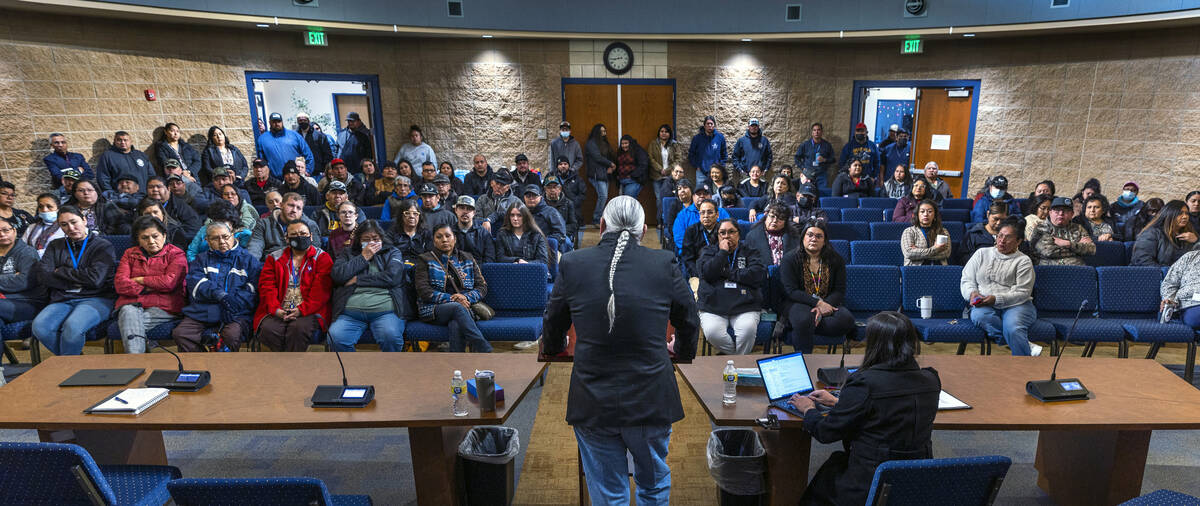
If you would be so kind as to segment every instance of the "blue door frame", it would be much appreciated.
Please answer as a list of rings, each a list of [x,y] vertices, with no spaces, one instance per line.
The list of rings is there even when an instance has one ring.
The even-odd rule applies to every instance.
[[[372,132],[374,137],[375,157],[377,164],[386,159],[385,137],[381,107],[379,79],[377,75],[342,74],[246,71],[245,76],[252,123],[251,130],[257,140],[257,119],[260,114],[255,100],[254,79],[304,80],[325,81],[354,81],[367,83],[368,87],[367,94],[371,103],[371,115],[374,125]],[[343,119],[339,117],[334,120],[338,122],[335,126],[335,131],[331,133],[336,136],[336,132],[342,123]]]
[[[562,78],[560,88],[560,108],[562,116],[562,121],[566,121],[565,110],[565,86],[571,84],[626,85],[668,85],[672,87],[672,129],[675,130],[677,112],[676,91],[677,93],[676,80],[672,78],[662,79],[612,78]]]
[[[924,87],[947,88],[962,88],[969,89],[971,93],[971,115],[969,124],[968,143],[965,157],[960,191],[959,195],[965,198],[968,194],[970,169],[973,155],[973,149],[981,82],[980,80],[857,80],[853,82],[854,88],[853,92],[851,121],[847,138],[853,138],[854,126],[863,116],[863,91],[868,88],[920,88]]]

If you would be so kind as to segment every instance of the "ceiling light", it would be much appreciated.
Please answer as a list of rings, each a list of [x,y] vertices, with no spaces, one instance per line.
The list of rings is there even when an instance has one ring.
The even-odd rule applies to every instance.
[[[740,40],[743,42],[750,42],[753,40],[750,38],[741,38]]]
[[[963,37],[975,37],[975,34],[973,33],[965,33],[964,32]]]
[[[268,24],[260,23],[255,25],[258,27],[261,28],[268,28],[271,26]]]
[[[482,35],[482,38],[488,39],[493,38],[493,35]]]

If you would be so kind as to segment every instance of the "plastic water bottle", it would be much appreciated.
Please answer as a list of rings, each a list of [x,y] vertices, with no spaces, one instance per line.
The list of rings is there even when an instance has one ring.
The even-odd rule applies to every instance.
[[[455,370],[451,381],[450,386],[452,401],[452,411],[454,416],[459,417],[469,415],[466,405],[467,385],[460,370]]]
[[[2,365],[0,365],[0,386],[2,386],[6,384],[6,380],[4,374],[4,369]]]
[[[736,389],[738,378],[736,369],[732,360],[728,360],[723,372],[724,389],[723,396],[723,404],[727,406],[732,405],[736,403]]]

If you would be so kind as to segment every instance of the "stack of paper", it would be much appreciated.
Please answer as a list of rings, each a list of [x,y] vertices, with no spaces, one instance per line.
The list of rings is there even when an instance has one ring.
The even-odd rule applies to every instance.
[[[137,415],[153,406],[168,396],[169,390],[162,388],[131,388],[121,390],[97,404],[85,410],[84,413],[93,414],[112,414]]]

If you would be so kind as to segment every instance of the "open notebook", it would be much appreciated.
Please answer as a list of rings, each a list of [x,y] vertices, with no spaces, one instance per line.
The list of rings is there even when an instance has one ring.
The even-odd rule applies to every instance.
[[[111,414],[138,415],[156,404],[168,396],[169,390],[162,388],[132,388],[121,390],[83,411],[87,414]]]

